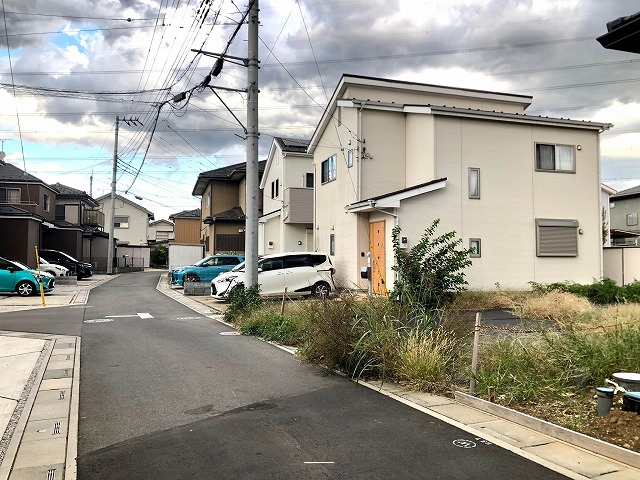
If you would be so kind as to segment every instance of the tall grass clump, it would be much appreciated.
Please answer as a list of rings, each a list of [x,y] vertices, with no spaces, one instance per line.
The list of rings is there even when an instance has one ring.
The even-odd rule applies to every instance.
[[[443,329],[431,330],[427,331],[414,328],[398,347],[395,372],[396,379],[411,389],[419,391],[443,391],[451,384],[453,372],[454,362],[459,343],[452,333]]]

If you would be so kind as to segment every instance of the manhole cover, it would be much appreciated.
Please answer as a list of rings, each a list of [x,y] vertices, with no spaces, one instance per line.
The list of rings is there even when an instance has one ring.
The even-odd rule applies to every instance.
[[[223,331],[225,332],[220,332],[219,335],[228,336],[236,336],[241,335],[240,332],[234,331]]]
[[[454,445],[458,447],[467,449],[476,447],[476,443],[470,440],[461,439],[457,439],[452,442],[453,444]]]
[[[85,320],[84,323],[106,323],[114,321],[111,319],[91,319],[89,320]]]

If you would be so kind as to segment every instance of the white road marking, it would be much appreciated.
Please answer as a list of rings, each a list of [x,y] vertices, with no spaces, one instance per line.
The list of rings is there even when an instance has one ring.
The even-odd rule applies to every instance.
[[[126,315],[105,315],[105,317],[110,318],[123,318],[136,317],[136,316],[142,319],[154,318],[151,314],[147,313],[136,313],[138,314]]]
[[[306,461],[308,462],[304,462],[304,464],[335,464],[335,462],[327,461]]]
[[[102,319],[95,319],[85,320],[84,323],[104,323],[113,322],[113,319],[109,318],[106,318]]]

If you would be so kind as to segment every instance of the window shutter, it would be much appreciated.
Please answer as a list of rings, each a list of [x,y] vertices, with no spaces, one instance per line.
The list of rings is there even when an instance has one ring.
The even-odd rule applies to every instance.
[[[578,255],[578,247],[577,232],[578,224],[577,220],[536,219],[537,229],[537,256],[560,256],[565,257]]]

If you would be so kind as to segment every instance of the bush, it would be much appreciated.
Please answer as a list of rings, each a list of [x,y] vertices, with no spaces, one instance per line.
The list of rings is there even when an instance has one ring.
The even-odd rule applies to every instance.
[[[462,239],[455,239],[455,232],[449,232],[434,238],[435,231],[440,221],[436,219],[425,231],[417,245],[408,250],[401,248],[400,238],[401,230],[397,225],[392,232],[393,247],[396,263],[392,268],[399,274],[391,296],[405,303],[422,305],[429,309],[442,307],[443,304],[452,299],[455,293],[464,290],[466,283],[463,270],[472,263],[469,257],[471,249],[459,249]]]
[[[609,278],[606,278],[598,282],[595,282],[589,285],[584,285],[568,282],[562,282],[547,284],[542,284],[530,282],[534,291],[541,292],[559,291],[571,293],[586,298],[593,303],[602,305],[629,302],[640,302],[640,282],[636,281],[623,286],[618,286],[615,281]]]
[[[251,315],[242,317],[239,321],[238,325],[240,330],[243,334],[255,335],[269,341],[274,341],[286,345],[296,346],[304,339],[304,330],[301,323],[300,317],[292,314],[281,315],[277,310],[280,306],[270,305],[266,304],[251,311]]]
[[[230,323],[234,323],[241,319],[244,315],[249,315],[251,311],[261,306],[264,301],[260,296],[258,285],[245,290],[243,283],[233,287],[228,296],[229,307],[224,314],[224,320]]]
[[[155,249],[151,251],[150,256],[150,264],[154,267],[167,266],[168,254],[168,250],[166,246],[160,245],[155,248]]]

